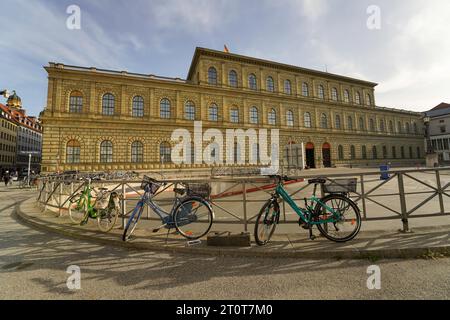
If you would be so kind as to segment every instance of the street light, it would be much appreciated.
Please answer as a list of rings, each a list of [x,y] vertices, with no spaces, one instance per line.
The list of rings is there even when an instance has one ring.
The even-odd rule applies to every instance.
[[[430,127],[431,117],[427,116],[426,115],[423,119],[423,120],[425,127],[425,135],[427,147],[427,154],[434,154],[434,150],[433,146],[431,142],[430,131]]]
[[[20,154],[23,154],[28,155],[28,165],[27,182],[28,187],[30,184],[30,175],[31,163],[31,159],[32,155],[38,155],[41,153],[37,151],[21,151]]]

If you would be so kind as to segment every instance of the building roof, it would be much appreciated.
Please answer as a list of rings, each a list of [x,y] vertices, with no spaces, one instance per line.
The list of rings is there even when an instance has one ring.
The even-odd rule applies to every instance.
[[[4,105],[0,103],[0,110],[5,114],[7,119],[19,126],[21,126],[40,133],[42,132],[40,121],[35,117],[27,116],[24,109],[14,109]]]
[[[257,58],[214,50],[205,48],[197,47],[194,54],[187,78],[187,80],[192,80],[194,71],[199,59],[201,55],[217,57],[223,59],[243,62],[268,67],[281,69],[292,72],[297,73],[309,74],[315,76],[335,79],[338,81],[345,81],[367,86],[374,87],[379,84],[372,82],[335,74],[300,67]]]
[[[441,116],[448,115],[450,114],[450,104],[444,103],[442,103],[440,104],[429,111],[428,110],[425,114],[430,117],[437,117]]]

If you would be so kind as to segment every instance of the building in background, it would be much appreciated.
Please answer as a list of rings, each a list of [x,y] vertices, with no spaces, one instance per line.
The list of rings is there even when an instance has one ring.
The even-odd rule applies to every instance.
[[[438,157],[439,164],[450,164],[450,104],[442,103],[437,106],[429,111],[428,110],[425,114],[428,119],[428,128],[429,132],[428,136],[430,141],[431,152],[437,153]]]
[[[44,132],[42,170],[46,172],[69,170],[91,171],[104,170],[142,170],[178,168],[207,167],[207,164],[176,165],[171,162],[172,132],[180,128],[193,129],[194,121],[202,121],[204,130],[215,128],[225,133],[225,129],[280,129],[279,158],[284,166],[302,167],[300,146],[305,146],[306,165],[311,168],[342,166],[371,167],[389,163],[393,166],[414,166],[424,162],[423,129],[422,113],[378,107],[375,98],[376,83],[245,56],[197,47],[186,80],[149,75],[64,65],[59,63],[51,63],[45,68],[48,73],[48,96],[47,105],[42,117]],[[248,157],[250,148],[247,144],[245,165],[250,163]],[[215,151],[210,157],[219,157]]]
[[[16,147],[17,131],[18,125],[11,114],[10,109],[6,106],[0,103],[0,177],[6,171],[12,171],[16,169]]]
[[[40,121],[38,118],[32,116],[28,116],[25,109],[23,109],[21,99],[14,90],[12,95],[7,98],[6,105],[1,105],[2,112],[7,116],[9,121],[15,124],[13,144],[14,146],[13,151],[7,154],[0,150],[1,155],[14,158],[11,164],[12,171],[18,171],[21,175],[28,170],[29,154],[31,154],[31,160],[30,169],[36,172],[40,172],[40,168],[42,149],[42,129]]]

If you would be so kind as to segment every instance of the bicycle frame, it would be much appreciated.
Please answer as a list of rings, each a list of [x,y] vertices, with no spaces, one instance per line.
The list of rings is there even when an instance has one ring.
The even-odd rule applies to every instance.
[[[156,213],[164,224],[170,226],[174,223],[171,219],[173,215],[175,209],[180,202],[179,198],[175,198],[175,201],[170,213],[167,212],[154,202],[150,196],[148,191],[145,191],[135,207],[131,216],[132,217],[139,212],[139,216],[137,216],[137,219],[140,219],[140,215],[142,214],[144,206],[146,205],[150,207],[154,213]]]
[[[307,211],[299,207],[285,189],[282,183],[279,183],[275,190],[276,195],[280,196],[297,214],[305,223],[312,225],[317,225],[327,223],[332,223],[337,222],[338,213],[333,209],[327,206],[318,198],[314,195],[310,198],[306,198],[313,203],[317,203],[321,205],[328,210],[333,213],[332,218],[325,220],[321,220],[317,222],[311,220],[307,215]]]

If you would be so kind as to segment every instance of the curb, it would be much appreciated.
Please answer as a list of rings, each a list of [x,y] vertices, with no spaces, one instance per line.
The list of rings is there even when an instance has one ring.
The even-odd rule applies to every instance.
[[[421,258],[431,253],[438,254],[450,255],[450,246],[442,246],[417,248],[389,249],[375,249],[371,250],[354,248],[343,250],[302,251],[293,249],[281,249],[277,251],[264,249],[253,245],[249,248],[187,247],[175,247],[167,245],[155,245],[145,242],[124,242],[107,234],[90,230],[77,230],[72,226],[65,225],[55,228],[47,225],[47,222],[35,217],[31,217],[21,210],[21,206],[30,199],[20,202],[12,213],[22,222],[34,228],[42,231],[46,231],[69,238],[81,240],[104,245],[110,245],[116,247],[147,251],[155,251],[176,254],[188,254],[235,258],[242,257],[265,258],[288,258],[315,259],[319,260],[328,259],[367,259],[371,260],[388,259],[414,259]]]

